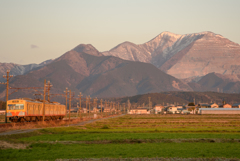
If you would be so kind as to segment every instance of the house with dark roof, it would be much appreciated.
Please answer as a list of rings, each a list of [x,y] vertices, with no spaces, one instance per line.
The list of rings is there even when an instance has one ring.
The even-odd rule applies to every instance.
[[[205,103],[202,103],[198,104],[197,108],[209,108],[209,104]]]
[[[205,103],[201,103],[199,104],[198,104],[197,108],[219,108],[219,105],[215,103],[211,103],[209,104]]]
[[[240,103],[236,103],[232,105],[232,108],[240,108]]]
[[[232,105],[228,104],[221,104],[220,103],[219,108],[232,108]]]
[[[219,108],[219,105],[215,103],[210,103],[208,107],[209,108]]]

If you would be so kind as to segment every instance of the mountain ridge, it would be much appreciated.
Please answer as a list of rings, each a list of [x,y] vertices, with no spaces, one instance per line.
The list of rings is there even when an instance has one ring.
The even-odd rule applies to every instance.
[[[234,92],[240,93],[240,46],[220,35],[210,32],[205,32],[181,35],[168,32],[163,32],[144,44],[137,45],[127,41],[105,52],[99,52],[95,47],[90,44],[80,44],[56,59],[47,61],[37,65],[30,65],[22,70],[19,76],[10,80],[15,87],[22,86],[41,86],[44,79],[50,80],[54,84],[53,92],[62,92],[66,86],[77,92],[82,92],[87,95],[106,97],[112,96],[116,97],[156,92],[171,91],[213,91],[222,90],[229,93]],[[14,64],[2,64],[5,68],[1,67],[0,63],[0,69],[5,73],[7,69],[11,69],[10,74],[16,69],[21,69],[21,66],[14,67]],[[4,88],[2,84],[0,87],[0,96],[4,97]],[[122,54],[126,59],[119,58]],[[29,80],[31,83],[26,85]]]
[[[13,76],[21,75],[25,74],[35,69],[37,69],[43,67],[48,64],[52,62],[53,60],[54,59],[50,59],[48,60],[41,62],[43,63],[37,64],[31,64],[23,65],[12,63],[0,63],[0,75],[5,75],[7,70],[9,70],[10,71],[10,75],[15,75]],[[6,80],[2,77],[0,77],[0,81],[4,81]]]
[[[148,92],[156,92],[174,90],[178,91],[181,90],[186,90],[190,91],[192,90],[188,85],[177,79],[161,71],[151,64],[147,63],[124,60],[113,56],[101,56],[94,50],[89,50],[82,48],[79,50],[72,49],[61,56],[38,70],[31,71],[23,75],[21,75],[11,78],[10,82],[11,86],[18,87],[41,87],[43,83],[44,79],[49,80],[53,85],[51,92],[54,93],[61,93],[67,87],[76,93],[81,92],[85,95],[89,95],[92,97],[116,97],[140,94]],[[23,95],[28,96],[33,96],[28,92],[22,91],[9,96],[12,97],[19,97]],[[3,84],[0,88],[0,95],[3,96],[5,95]],[[86,48],[90,47],[86,44]],[[80,46],[84,48],[84,45]]]
[[[239,71],[240,63],[240,56],[239,58],[240,50],[240,45],[225,38],[221,35],[208,31],[203,32],[181,35],[168,32],[163,32],[158,35],[146,43],[137,45],[133,43],[129,44],[123,43],[120,44],[108,51],[102,52],[103,55],[111,55],[119,57],[126,60],[145,62],[150,63],[156,66],[156,67],[173,76],[180,79],[184,79],[199,76],[203,76],[207,74],[212,72],[216,72],[222,74],[240,74],[240,69]],[[224,66],[222,62],[226,60],[227,61],[232,61],[233,65]],[[218,62],[222,63],[222,65],[217,65]],[[203,69],[202,66],[207,66]]]

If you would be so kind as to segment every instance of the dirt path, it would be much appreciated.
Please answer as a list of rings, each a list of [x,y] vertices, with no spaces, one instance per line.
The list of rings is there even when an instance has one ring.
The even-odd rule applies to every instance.
[[[44,128],[38,128],[34,129],[30,129],[18,130],[9,131],[0,133],[0,137],[2,135],[10,135],[14,134],[27,133],[32,132],[36,130],[42,129]],[[126,114],[120,114],[122,115],[118,115],[105,118],[96,119],[85,121],[75,124],[66,125],[65,127],[68,126],[66,127],[71,126],[79,126],[83,125],[97,121],[106,119],[120,117]]]

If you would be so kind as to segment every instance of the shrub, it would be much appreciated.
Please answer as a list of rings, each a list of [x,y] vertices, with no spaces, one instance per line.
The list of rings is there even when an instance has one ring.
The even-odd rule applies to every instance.
[[[100,129],[111,129],[106,125],[105,125]]]

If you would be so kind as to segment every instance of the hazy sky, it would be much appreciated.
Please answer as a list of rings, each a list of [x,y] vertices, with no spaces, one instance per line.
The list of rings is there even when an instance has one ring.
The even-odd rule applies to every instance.
[[[39,63],[48,59],[53,59],[58,57],[80,44],[91,44],[100,51],[106,51],[125,41],[129,41],[138,44],[145,43],[159,34],[164,31],[169,31],[178,34],[182,34],[195,33],[205,31],[211,31],[221,35],[237,43],[240,43],[240,0],[0,0],[0,62],[11,62],[19,64]]]

